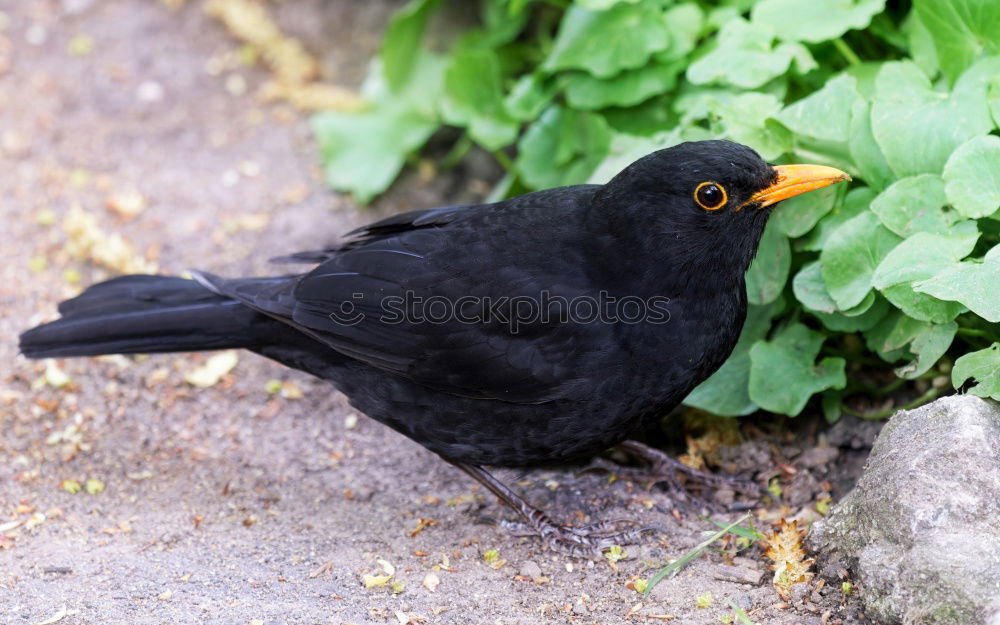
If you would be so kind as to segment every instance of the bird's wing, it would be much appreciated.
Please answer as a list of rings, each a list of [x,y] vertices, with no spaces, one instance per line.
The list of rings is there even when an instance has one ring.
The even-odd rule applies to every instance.
[[[542,403],[568,395],[585,376],[583,361],[597,352],[607,350],[611,328],[602,324],[560,324],[557,313],[547,320],[536,317],[512,326],[510,296],[538,297],[545,290],[566,294],[573,291],[575,260],[554,258],[545,246],[534,245],[538,259],[526,259],[524,253],[509,249],[521,238],[559,221],[560,216],[526,208],[520,203],[503,216],[490,206],[422,212],[379,222],[361,231],[370,235],[367,241],[333,251],[314,270],[296,280],[294,286],[255,294],[229,288],[228,292],[258,309],[283,319],[344,355],[435,389],[457,395],[522,403]],[[505,219],[510,219],[510,243],[496,241]],[[465,319],[456,319],[459,299],[465,297],[461,312]],[[543,201],[544,208],[555,214],[559,209]],[[547,223],[533,222],[536,216]]]
[[[321,249],[297,252],[289,255],[272,258],[270,262],[283,263],[321,263],[345,250],[359,247],[376,240],[411,230],[443,226],[462,216],[462,211],[477,207],[468,205],[456,205],[401,213],[366,225],[346,233],[347,241]]]

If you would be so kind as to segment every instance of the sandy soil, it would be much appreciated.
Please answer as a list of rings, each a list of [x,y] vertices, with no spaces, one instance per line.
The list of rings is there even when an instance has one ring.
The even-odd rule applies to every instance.
[[[353,411],[331,387],[245,353],[235,369],[212,388],[196,389],[183,380],[207,355],[85,359],[58,363],[73,381],[60,389],[38,383],[46,368],[17,355],[16,333],[53,315],[56,301],[115,271],[68,254],[63,220],[74,205],[93,215],[103,232],[119,234],[165,274],[196,266],[227,275],[268,271],[267,257],[325,244],[353,226],[387,212],[475,198],[484,189],[489,167],[427,179],[412,173],[375,207],[362,210],[323,186],[306,118],[285,106],[260,105],[252,94],[267,72],[257,67],[218,71],[239,44],[193,0],[175,12],[152,0],[0,0],[0,208],[4,237],[0,288],[0,621],[13,624],[260,623],[512,623],[725,622],[732,598],[759,624],[856,622],[857,608],[829,586],[794,607],[778,599],[756,548],[729,567],[713,552],[643,597],[625,585],[698,543],[711,525],[697,518],[674,522],[665,493],[566,469],[499,474],[567,522],[626,516],[669,525],[669,533],[625,551],[633,557],[614,567],[552,555],[533,540],[513,537],[491,523],[507,513],[460,473],[417,445]],[[305,0],[271,4],[281,24],[321,57],[327,77],[349,85],[358,83],[395,2]],[[802,458],[810,446],[790,435],[757,456],[765,476],[781,458]],[[136,191],[149,205],[130,220],[108,207]],[[395,575],[387,585],[365,589],[362,576],[385,574],[380,559],[392,565]],[[810,499],[828,469],[813,465],[803,498]],[[286,397],[267,392],[270,380],[286,381]],[[504,566],[490,566],[482,555],[496,548]]]

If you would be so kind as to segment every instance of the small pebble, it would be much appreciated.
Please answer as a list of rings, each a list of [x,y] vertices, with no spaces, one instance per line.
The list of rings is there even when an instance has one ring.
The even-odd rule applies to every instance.
[[[151,103],[162,101],[165,95],[165,90],[161,83],[152,80],[142,81],[137,88],[136,93],[136,97],[140,102]]]
[[[589,613],[587,606],[583,602],[579,602],[573,605],[573,613],[580,615],[585,615]]]
[[[225,88],[232,96],[241,96],[245,94],[247,90],[247,84],[246,80],[242,75],[236,74],[230,74],[225,81]]]
[[[68,15],[80,15],[86,11],[94,5],[94,0],[62,0],[61,3],[64,13]]]
[[[45,44],[48,39],[49,34],[47,29],[41,24],[33,24],[27,28],[25,34],[25,39],[27,43],[33,46],[41,46]]]
[[[539,578],[543,575],[540,567],[535,561],[524,561],[519,570],[519,575],[533,579]]]
[[[790,592],[791,602],[794,604],[801,604],[810,594],[812,589],[808,583],[802,582],[792,585]]]

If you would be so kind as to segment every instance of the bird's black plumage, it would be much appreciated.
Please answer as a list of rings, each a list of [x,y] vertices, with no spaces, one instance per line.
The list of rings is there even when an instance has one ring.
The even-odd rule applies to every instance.
[[[759,208],[751,197],[774,184],[778,173],[749,148],[731,142],[707,141],[677,145],[636,161],[605,185],[583,185],[536,192],[493,204],[450,207],[406,213],[357,229],[342,246],[290,256],[287,260],[317,264],[310,272],[289,277],[230,279],[199,273],[197,282],[164,277],[128,276],[97,285],[60,307],[63,318],[23,333],[20,348],[29,357],[168,351],[243,347],[330,381],[359,409],[455,463],[516,466],[592,455],[626,438],[643,420],[671,409],[724,362],[736,343],[746,312],[744,274],[755,253],[770,210]],[[565,320],[573,302],[603,300],[654,302],[665,320],[629,322]],[[463,297],[462,318],[409,319],[387,318],[386,303],[411,301],[410,317],[417,309],[413,300],[435,298],[454,309]],[[724,189],[725,205],[710,210],[698,204],[693,192],[705,181]],[[509,317],[548,296],[550,318],[524,318],[514,329]]]

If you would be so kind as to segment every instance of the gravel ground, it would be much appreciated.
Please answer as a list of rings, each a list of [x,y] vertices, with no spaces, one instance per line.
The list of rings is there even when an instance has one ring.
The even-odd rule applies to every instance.
[[[732,614],[725,599],[736,601],[760,624],[857,622],[856,603],[827,588],[794,607],[779,600],[756,548],[729,567],[713,552],[643,597],[626,585],[698,543],[710,525],[698,519],[673,520],[665,493],[566,469],[499,474],[565,521],[630,517],[669,525],[669,533],[626,551],[633,557],[614,566],[555,556],[530,539],[512,537],[491,523],[507,513],[462,474],[407,439],[351,410],[343,397],[324,384],[247,353],[211,388],[197,389],[183,380],[209,357],[203,354],[69,360],[56,363],[72,381],[57,389],[58,374],[17,354],[16,333],[53,315],[57,301],[131,263],[175,274],[195,265],[225,275],[267,272],[267,257],[322,245],[354,226],[388,212],[477,198],[493,173],[485,165],[432,178],[411,173],[374,207],[364,210],[324,188],[306,118],[284,105],[261,105],[252,95],[267,73],[262,68],[225,68],[239,44],[193,0],[175,11],[154,0],[0,0],[0,188],[5,260],[0,268],[0,622],[16,624],[259,623],[591,623],[646,622],[721,623]],[[280,23],[320,57],[326,77],[350,85],[359,82],[395,2],[304,0],[269,4]],[[98,232],[82,259],[75,256],[64,223],[91,214],[85,233]],[[385,586],[364,588],[363,575],[384,575],[389,564],[395,574]],[[283,394],[267,392],[271,380],[284,382]],[[496,548],[503,566],[482,556]],[[119,214],[146,203],[134,218]],[[112,233],[133,247],[121,250]]]

